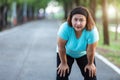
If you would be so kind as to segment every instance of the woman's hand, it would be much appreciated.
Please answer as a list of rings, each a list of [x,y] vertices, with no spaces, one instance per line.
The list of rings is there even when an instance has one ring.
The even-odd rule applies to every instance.
[[[94,63],[90,64],[87,64],[84,69],[85,73],[88,69],[89,73],[89,77],[92,77],[96,75],[96,65],[95,67]]]
[[[69,67],[67,63],[66,64],[60,63],[60,64],[57,69],[58,70],[58,74],[62,77],[65,77],[67,71],[68,74],[69,72]]]

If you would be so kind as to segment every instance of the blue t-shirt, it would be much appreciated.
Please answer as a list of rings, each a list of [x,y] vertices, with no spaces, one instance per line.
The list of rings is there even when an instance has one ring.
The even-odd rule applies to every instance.
[[[87,31],[86,29],[83,30],[81,36],[78,38],[76,38],[76,36],[75,31],[73,27],[69,26],[67,22],[66,22],[61,25],[57,34],[58,34],[58,36],[64,40],[67,40],[67,42],[65,46],[66,50],[66,54],[74,58],[78,58],[83,56],[86,55],[87,44],[92,44],[98,41],[99,39],[99,37],[98,32],[96,27],[94,27],[91,31]],[[58,45],[57,47],[57,53],[58,51]]]

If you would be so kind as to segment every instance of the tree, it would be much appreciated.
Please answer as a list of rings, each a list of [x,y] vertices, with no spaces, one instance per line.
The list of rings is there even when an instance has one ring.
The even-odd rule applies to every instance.
[[[120,0],[109,0],[109,4],[113,4],[112,5],[115,9],[115,19],[114,20],[116,21],[114,21],[116,25],[115,26],[115,40],[118,40],[118,33],[119,21],[119,13],[118,15],[119,11],[120,5],[119,6]]]
[[[7,15],[9,4],[8,6],[7,0],[2,1],[0,0],[0,31],[4,29],[7,25],[8,21],[7,23]]]
[[[96,16],[95,18],[96,10],[96,0],[91,0],[90,3],[90,11],[94,20],[95,22],[96,20]]]
[[[116,27],[115,34],[115,40],[118,40],[118,32],[119,20],[118,14],[118,10],[117,6],[115,6],[116,12],[116,20],[115,18],[116,22],[115,20],[116,24],[116,26],[115,29]]]
[[[120,1],[116,0],[118,1],[115,0],[114,3],[115,8],[116,12],[115,16],[116,15],[115,19],[116,17],[115,22],[116,22],[116,26],[115,29],[116,27],[115,34],[115,40],[118,40],[118,32],[119,20],[118,12],[119,8],[120,7],[118,3],[120,2]]]
[[[68,16],[70,11],[73,7],[73,0],[55,0],[59,2],[59,5],[60,3],[63,7],[65,13],[64,18],[65,19],[67,19]]]
[[[79,6],[80,4],[80,0],[74,0],[76,6]]]
[[[109,45],[109,37],[108,26],[108,22],[107,9],[107,0],[102,0],[102,5],[103,17],[102,16],[103,20],[103,29],[104,39],[104,43],[105,45]]]
[[[48,2],[52,0],[0,0],[0,29],[7,24],[7,18],[8,10],[12,10],[9,8],[11,8],[11,4],[12,6],[15,1],[16,5],[17,6],[14,6],[16,10],[15,16],[16,14],[16,20],[14,20],[16,24],[17,23],[21,23],[23,21],[23,17],[24,17],[26,21],[27,18],[29,18],[33,19],[34,18],[34,14],[37,9],[37,12],[40,8],[44,8],[45,9],[46,8],[48,3],[50,3]],[[33,5],[34,4],[36,5]]]

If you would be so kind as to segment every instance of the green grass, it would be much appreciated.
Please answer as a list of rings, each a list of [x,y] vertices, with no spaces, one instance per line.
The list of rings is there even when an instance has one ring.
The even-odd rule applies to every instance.
[[[102,53],[102,55],[108,59],[108,60],[112,62],[119,67],[120,67],[120,62],[119,64],[120,60],[120,54],[115,53],[111,53],[105,54]]]
[[[99,48],[102,49],[97,51],[109,60],[115,64],[119,67],[120,67],[120,32],[118,35],[118,40],[115,40],[115,32],[109,31],[109,35],[110,45],[108,46],[109,45],[104,45],[103,42],[103,30],[102,25],[98,24],[97,23],[97,27],[99,32],[100,39],[99,40],[98,46],[98,50]]]

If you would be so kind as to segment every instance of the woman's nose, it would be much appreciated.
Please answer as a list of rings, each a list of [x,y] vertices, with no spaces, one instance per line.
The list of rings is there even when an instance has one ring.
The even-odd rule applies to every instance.
[[[77,25],[80,25],[82,23],[79,21],[77,21]]]

